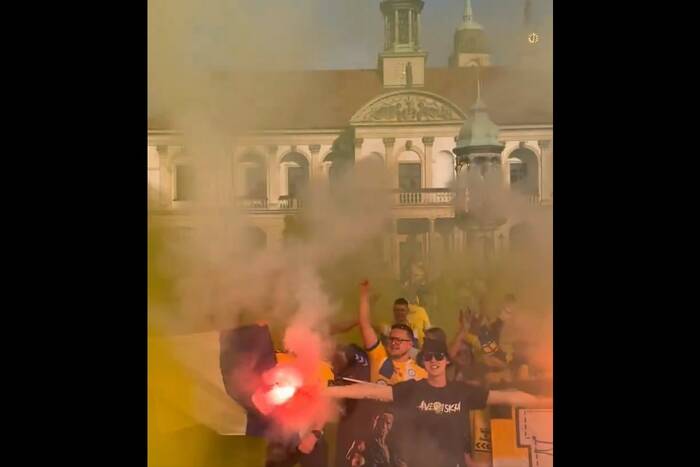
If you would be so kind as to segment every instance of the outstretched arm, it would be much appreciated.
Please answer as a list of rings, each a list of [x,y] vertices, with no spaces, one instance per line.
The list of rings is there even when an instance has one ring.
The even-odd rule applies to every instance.
[[[358,325],[358,319],[354,319],[349,321],[341,322],[331,323],[330,328],[330,334],[332,335],[341,334],[346,332]]]
[[[378,338],[371,324],[370,317],[369,290],[369,283],[366,279],[360,285],[359,321],[360,330],[362,335],[364,346],[368,349],[373,347],[377,344]]]
[[[364,384],[361,383],[357,384],[342,386],[332,386],[325,389],[325,394],[330,397],[337,398],[360,399],[371,399],[390,402],[393,401],[393,392],[392,387],[386,385],[374,384]]]
[[[537,397],[521,391],[512,391],[490,390],[487,399],[487,405],[506,405],[531,408],[552,408],[552,397]]]

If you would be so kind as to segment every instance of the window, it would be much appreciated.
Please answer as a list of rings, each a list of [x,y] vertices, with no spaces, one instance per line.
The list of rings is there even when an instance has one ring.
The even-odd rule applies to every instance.
[[[402,192],[419,192],[421,188],[421,164],[417,163],[399,163],[399,187]]]
[[[396,41],[395,19],[394,18],[393,13],[392,15],[388,17],[388,29],[389,43],[386,48],[388,48],[393,45]]]
[[[296,198],[300,196],[307,183],[308,179],[308,171],[306,167],[289,167],[288,172],[288,195],[292,198]]]
[[[299,197],[306,186],[309,179],[309,171],[307,159],[300,153],[289,153],[283,157],[281,161],[284,165],[283,170],[287,170],[287,195],[291,198],[295,198]]]
[[[414,10],[410,10],[411,16],[411,32],[412,42],[416,44],[418,44],[417,17],[416,13]]]
[[[399,10],[399,43],[403,44],[407,44],[409,41],[409,10]]]
[[[530,149],[521,147],[517,149],[510,155],[509,160],[511,179],[511,186],[521,193],[531,195],[537,195],[539,191],[539,163],[536,154]]]
[[[246,179],[246,196],[252,198],[260,198],[258,199],[266,198],[267,193],[265,168],[258,165],[246,167],[245,175]]]
[[[518,158],[509,158],[510,172],[510,181],[511,185],[516,185],[523,181],[527,178],[527,164],[523,163],[523,161]]]
[[[194,178],[194,167],[187,165],[176,165],[175,182],[175,201],[189,201],[193,200],[195,195]]]

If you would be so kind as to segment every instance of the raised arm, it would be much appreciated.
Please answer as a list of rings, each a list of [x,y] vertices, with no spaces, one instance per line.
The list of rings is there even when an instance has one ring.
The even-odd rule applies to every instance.
[[[364,346],[368,349],[373,347],[377,344],[378,338],[371,324],[370,315],[369,290],[369,283],[366,279],[360,285],[359,321],[360,330],[362,335]]]
[[[521,391],[513,391],[491,390],[490,389],[487,400],[487,405],[506,405],[530,408],[550,408],[554,405],[551,397],[537,397]]]
[[[362,399],[371,399],[390,402],[393,401],[393,391],[391,386],[376,384],[365,384],[359,383],[357,384],[342,386],[332,386],[325,389],[325,394],[330,397],[335,398]]]
[[[467,330],[467,323],[465,320],[464,311],[460,309],[459,316],[459,325],[458,330],[455,336],[449,346],[448,353],[451,359],[454,360],[459,352],[461,342],[464,338],[466,334]]]

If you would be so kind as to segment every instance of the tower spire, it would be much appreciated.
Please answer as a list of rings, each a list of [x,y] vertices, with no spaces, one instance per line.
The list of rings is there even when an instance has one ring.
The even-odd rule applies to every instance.
[[[471,0],[465,0],[465,6],[463,18],[464,22],[467,23],[471,22],[473,19],[473,13],[471,4]]]
[[[480,67],[481,66],[477,65],[476,75],[477,79],[477,101],[479,101],[481,100],[480,89]]]
[[[478,63],[476,67],[476,85],[477,89],[476,98],[474,103],[472,107],[473,110],[485,110],[486,106],[482,100],[481,95],[481,88],[480,77],[481,67]]]
[[[449,60],[450,66],[461,67],[477,65],[484,66],[490,66],[490,59],[483,26],[475,21],[471,0],[464,0],[463,20],[455,32],[454,39],[454,50]]]
[[[473,9],[472,10],[471,0],[465,0],[465,4],[462,23],[459,28],[460,30],[469,29],[482,29],[482,26],[474,20]]]

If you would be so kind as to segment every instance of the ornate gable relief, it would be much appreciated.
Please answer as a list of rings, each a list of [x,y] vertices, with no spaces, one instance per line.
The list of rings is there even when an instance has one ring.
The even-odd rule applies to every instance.
[[[375,124],[415,122],[462,122],[466,117],[456,105],[437,95],[425,92],[407,91],[400,91],[383,95],[371,101],[354,114],[351,120],[351,124]]]

